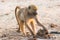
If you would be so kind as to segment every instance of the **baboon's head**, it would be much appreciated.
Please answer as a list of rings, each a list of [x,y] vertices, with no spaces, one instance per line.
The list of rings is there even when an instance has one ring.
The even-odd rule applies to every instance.
[[[37,7],[34,5],[30,5],[28,6],[29,14],[37,15]]]

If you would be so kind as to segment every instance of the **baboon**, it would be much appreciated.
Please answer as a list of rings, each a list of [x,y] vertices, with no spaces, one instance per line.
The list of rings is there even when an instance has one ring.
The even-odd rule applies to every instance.
[[[37,7],[35,5],[29,5],[28,7],[20,8],[18,5],[15,9],[15,14],[19,27],[18,31],[20,31],[23,32],[24,35],[26,35],[25,28],[24,28],[24,24],[25,24],[25,26],[27,26],[28,29],[29,29],[34,38],[36,36],[36,27],[35,27],[35,23],[34,22],[36,22],[39,26],[42,26],[44,29],[47,29],[38,21],[38,19],[37,19]],[[28,24],[30,24],[32,28],[32,29],[29,26]],[[19,9],[19,10],[18,9]],[[18,10],[18,11],[17,11]]]

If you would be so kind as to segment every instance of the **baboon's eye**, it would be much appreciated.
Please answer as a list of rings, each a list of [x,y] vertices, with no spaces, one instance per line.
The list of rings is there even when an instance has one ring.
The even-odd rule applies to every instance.
[[[28,8],[31,9],[30,5]]]

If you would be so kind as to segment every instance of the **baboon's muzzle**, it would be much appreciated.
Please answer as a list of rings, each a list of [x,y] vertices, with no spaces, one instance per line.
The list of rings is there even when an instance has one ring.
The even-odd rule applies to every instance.
[[[33,12],[33,15],[36,16],[37,14],[37,12]]]

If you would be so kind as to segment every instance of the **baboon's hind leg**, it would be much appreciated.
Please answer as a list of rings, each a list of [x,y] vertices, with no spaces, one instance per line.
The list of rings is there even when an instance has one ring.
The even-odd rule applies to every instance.
[[[17,20],[19,28],[18,28],[17,32],[21,32],[21,26],[20,28],[21,25],[20,24],[22,23],[18,17],[17,16]]]
[[[20,27],[19,27],[21,32],[22,32],[24,36],[26,35],[24,23],[23,21],[20,21]]]
[[[20,22],[18,20],[18,27],[19,27],[17,31],[18,32],[20,32],[20,24],[19,26]]]

